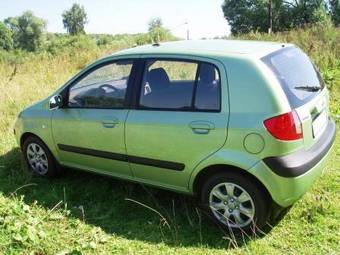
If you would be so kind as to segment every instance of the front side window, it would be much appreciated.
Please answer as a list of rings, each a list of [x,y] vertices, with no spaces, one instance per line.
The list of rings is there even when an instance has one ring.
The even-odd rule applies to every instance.
[[[100,67],[91,72],[69,88],[69,95],[68,106],[78,108],[120,108],[124,107],[125,97],[128,82],[132,67],[133,61],[120,61],[108,64]]]
[[[146,62],[139,101],[140,108],[166,110],[179,110],[218,111],[220,108],[220,86],[219,73],[213,64],[186,61],[164,60],[151,60]]]

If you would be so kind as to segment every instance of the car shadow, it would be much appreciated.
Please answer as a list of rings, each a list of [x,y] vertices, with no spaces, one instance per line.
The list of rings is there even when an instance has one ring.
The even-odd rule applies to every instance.
[[[20,149],[16,148],[0,156],[0,192],[9,197],[13,194],[22,195],[25,203],[31,204],[36,202],[47,210],[55,207],[59,203],[59,210],[67,209],[69,213],[67,217],[80,219],[87,224],[99,227],[107,233],[117,235],[132,240],[138,240],[156,243],[164,242],[168,245],[177,246],[223,248],[239,247],[247,243],[249,238],[240,237],[235,239],[216,225],[199,210],[191,197],[141,185],[108,177],[70,169],[65,169],[65,173],[60,177],[53,179],[44,178],[30,173],[25,166]]]

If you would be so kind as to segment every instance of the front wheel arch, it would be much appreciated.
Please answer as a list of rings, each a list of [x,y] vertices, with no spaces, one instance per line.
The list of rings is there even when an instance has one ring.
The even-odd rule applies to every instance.
[[[28,132],[26,132],[21,136],[20,141],[20,146],[22,151],[24,155],[23,155],[28,166],[29,167],[31,166],[29,166],[26,154],[26,142],[29,140],[35,140],[37,144],[41,143],[40,144],[48,155],[49,161],[51,165],[50,164],[49,170],[47,174],[48,177],[55,177],[60,175],[63,171],[63,170],[61,166],[58,162],[48,146],[47,145],[40,137],[32,133]]]
[[[33,133],[29,132],[26,132],[22,134],[20,138],[20,147],[22,150],[23,146],[23,145],[26,139],[30,137],[35,137],[42,141],[46,146],[46,144],[40,137]]]

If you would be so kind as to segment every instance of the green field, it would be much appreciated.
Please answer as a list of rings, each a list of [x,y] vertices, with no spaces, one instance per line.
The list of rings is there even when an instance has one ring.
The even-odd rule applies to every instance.
[[[185,196],[92,174],[68,170],[62,177],[52,180],[33,176],[25,169],[20,151],[15,142],[12,127],[16,116],[20,110],[34,102],[45,97],[88,63],[99,57],[133,45],[133,42],[120,42],[100,46],[63,48],[54,53],[46,52],[31,54],[0,53],[0,254],[7,254],[183,254],[340,254],[340,139],[338,134],[330,160],[322,176],[313,187],[291,210],[286,216],[270,233],[263,237],[240,238],[236,240],[216,227],[197,210],[191,198]],[[244,38],[293,42],[303,48],[313,59],[320,68],[331,94],[331,115],[337,119],[337,131],[340,131],[340,29],[315,27],[305,30],[299,30],[286,33],[267,35],[254,33],[242,37]],[[131,199],[155,209],[158,213],[137,203],[126,199]]]

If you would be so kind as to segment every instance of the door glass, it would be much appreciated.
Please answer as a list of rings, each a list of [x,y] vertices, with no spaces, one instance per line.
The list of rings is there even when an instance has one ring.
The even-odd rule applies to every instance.
[[[128,82],[132,67],[133,61],[121,61],[109,64],[108,64],[96,69],[88,74],[83,78],[72,86],[69,91],[69,97],[68,106],[75,108],[120,108],[124,107],[125,97]]]
[[[146,64],[146,69],[144,72],[142,87],[139,104],[141,108],[162,109],[168,109],[183,110],[192,108],[192,100],[198,63],[179,61],[148,61]]]
[[[195,109],[200,110],[215,111],[219,111],[220,107],[220,80],[219,73],[214,65],[206,63],[201,63],[200,67],[197,84],[196,94],[195,101]]]

